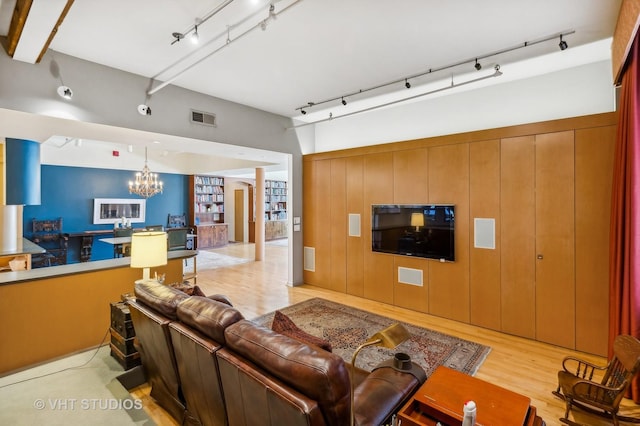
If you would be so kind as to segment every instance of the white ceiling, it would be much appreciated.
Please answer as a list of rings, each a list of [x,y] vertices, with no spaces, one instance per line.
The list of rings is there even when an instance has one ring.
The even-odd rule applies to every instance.
[[[497,63],[504,70],[509,64],[558,51],[559,38],[536,44],[530,43],[546,37],[571,32],[564,37],[570,49],[612,37],[621,0],[297,0],[75,0],[51,44],[49,49],[154,79],[153,90],[159,91],[167,83],[307,122],[369,105],[365,99],[392,92],[406,93],[404,78],[461,62],[465,64],[409,80],[414,90],[435,80],[448,79],[467,73],[490,74]],[[230,3],[197,27],[201,42],[196,46],[186,38],[174,44],[173,32],[184,33],[225,3]],[[9,16],[15,0],[0,0],[0,34],[7,34]],[[27,25],[19,43],[27,52],[31,43],[38,48],[38,32]],[[300,115],[300,106],[334,98],[338,99],[312,108],[306,116]],[[48,7],[59,7],[64,0],[33,0]],[[491,53],[522,45],[533,44],[498,56]],[[375,91],[369,88],[398,80],[402,81]],[[481,58],[482,71],[473,70],[474,58]],[[339,104],[343,95],[348,106]],[[270,4],[274,5],[274,14],[269,14]],[[56,15],[45,10],[43,16]],[[540,72],[546,72],[542,61]]]

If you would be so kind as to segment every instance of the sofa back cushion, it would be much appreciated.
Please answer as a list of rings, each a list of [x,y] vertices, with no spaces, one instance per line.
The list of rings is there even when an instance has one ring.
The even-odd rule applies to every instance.
[[[349,418],[350,408],[350,383],[348,369],[341,357],[312,345],[308,345],[246,320],[241,320],[225,329],[226,347],[252,363],[270,375],[318,403],[327,424],[338,424]]]
[[[171,287],[162,284],[155,281],[148,280],[146,281],[139,281],[135,283],[134,291],[137,301],[151,308],[151,309],[172,320],[177,320],[177,316],[176,312],[178,304],[189,297],[186,293]]]
[[[221,344],[225,344],[224,330],[230,325],[244,318],[242,314],[236,309],[228,305],[206,297],[196,296],[192,296],[178,303],[177,312],[177,317],[182,323],[199,331],[206,336]]]
[[[144,303],[140,303],[138,299],[129,301],[131,317],[135,331],[138,349],[147,380],[151,386],[150,395],[181,424],[184,416],[185,408],[181,398],[180,381],[169,329],[170,319]]]

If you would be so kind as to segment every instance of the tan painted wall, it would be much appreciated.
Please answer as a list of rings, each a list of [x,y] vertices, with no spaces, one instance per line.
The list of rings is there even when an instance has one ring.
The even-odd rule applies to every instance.
[[[120,301],[122,294],[133,292],[134,282],[142,277],[141,269],[127,266],[4,285],[0,286],[0,337],[3,348],[0,352],[0,375],[80,351],[96,347],[109,342],[108,334],[110,325],[110,302]],[[151,269],[151,276],[155,272],[166,273],[166,282],[175,282],[181,280],[183,259],[171,259],[165,267]]]

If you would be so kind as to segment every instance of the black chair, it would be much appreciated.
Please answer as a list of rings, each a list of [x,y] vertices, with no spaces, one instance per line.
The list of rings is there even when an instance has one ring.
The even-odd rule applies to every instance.
[[[36,244],[46,250],[45,253],[32,255],[31,263],[33,268],[57,265],[62,265],[67,263],[68,234],[62,232],[62,218],[58,218],[51,220],[40,220],[32,219],[32,233],[29,239]]]
[[[189,228],[169,228],[166,230],[168,237],[168,251],[177,250],[187,250],[187,235],[189,232]]]
[[[183,213],[182,215],[174,215],[168,214],[167,224],[167,228],[183,228],[187,227],[187,223],[186,214]]]

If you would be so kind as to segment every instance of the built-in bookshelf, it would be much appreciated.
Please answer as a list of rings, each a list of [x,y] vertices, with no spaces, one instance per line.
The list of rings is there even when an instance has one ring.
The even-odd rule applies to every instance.
[[[265,180],[265,210],[264,214],[265,220],[265,240],[270,240],[284,238],[288,237],[287,205],[288,201],[287,186],[287,181]],[[249,242],[255,242],[255,189],[253,185],[249,185],[249,198],[250,202],[249,207]]]
[[[265,221],[287,220],[287,182],[283,181],[265,180]]]
[[[197,225],[211,223],[224,223],[224,177],[200,175],[192,175],[189,177],[190,205],[190,224]]]

